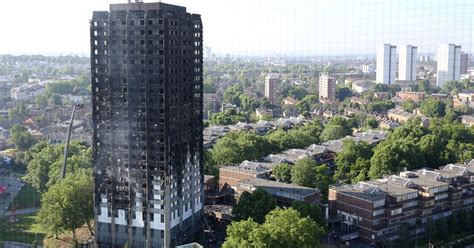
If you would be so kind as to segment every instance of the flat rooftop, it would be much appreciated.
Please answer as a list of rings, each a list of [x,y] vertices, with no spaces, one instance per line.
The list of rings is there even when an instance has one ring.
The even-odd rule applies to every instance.
[[[119,11],[140,10],[146,11],[151,10],[159,10],[157,9],[165,10],[169,10],[186,11],[186,7],[179,6],[160,2],[149,3],[137,2],[133,1],[129,3],[110,4],[110,11]]]
[[[320,192],[319,189],[312,188],[300,186],[294,184],[290,184],[274,181],[264,179],[256,178],[251,178],[249,179],[243,180],[238,183],[239,185],[244,187],[247,186],[259,187],[264,188],[271,191],[275,191],[284,192],[296,195],[304,196],[308,196]]]
[[[242,173],[246,174],[250,174],[259,175],[267,173],[266,171],[258,171],[251,169],[239,168],[241,167],[235,166],[225,166],[218,169],[221,170],[225,170],[229,171]]]

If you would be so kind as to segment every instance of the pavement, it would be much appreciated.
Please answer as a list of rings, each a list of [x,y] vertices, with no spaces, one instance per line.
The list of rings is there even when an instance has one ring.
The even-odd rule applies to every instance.
[[[25,184],[20,181],[17,177],[7,176],[0,176],[0,185],[4,185],[8,186],[6,194],[10,193],[10,195],[0,198],[0,216],[4,216],[5,213],[10,205],[11,204],[18,193],[22,188]]]
[[[30,248],[33,246],[30,244],[28,244],[16,242],[7,241],[3,241],[3,247],[6,248]],[[36,247],[41,248],[43,247],[38,245],[38,246]]]
[[[34,208],[20,209],[15,211],[15,215],[22,215],[35,213],[39,211],[41,209],[37,207],[38,208]],[[4,211],[4,216],[8,216],[12,215],[12,212],[10,211],[6,211],[5,213]]]

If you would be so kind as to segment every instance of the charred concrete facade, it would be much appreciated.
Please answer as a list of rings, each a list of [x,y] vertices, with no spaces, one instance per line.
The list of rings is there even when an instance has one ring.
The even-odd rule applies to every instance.
[[[200,226],[203,206],[202,119],[202,23],[199,15],[187,13],[186,8],[162,3],[143,3],[138,1],[134,3],[110,5],[110,11],[95,11],[90,24],[93,121],[93,157],[95,184],[95,208],[96,236],[98,247],[123,247],[127,242],[130,247],[170,247],[190,241]]]

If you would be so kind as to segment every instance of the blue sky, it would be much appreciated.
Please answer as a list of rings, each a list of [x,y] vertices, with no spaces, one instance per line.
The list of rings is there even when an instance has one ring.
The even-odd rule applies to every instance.
[[[438,43],[454,43],[462,45],[465,52],[473,51],[474,0],[279,0],[169,0],[164,2],[186,6],[190,12],[201,14],[203,19],[205,45],[211,47],[214,52],[219,54],[248,55],[264,55],[285,54],[291,56],[320,55],[374,54],[376,44],[385,43],[418,45],[418,53],[429,53],[434,52]],[[127,2],[124,0],[24,0],[20,1],[3,1],[0,10],[0,54],[10,53],[19,54],[37,53],[50,54],[88,54],[89,46],[89,20],[93,10],[107,10],[109,3]]]

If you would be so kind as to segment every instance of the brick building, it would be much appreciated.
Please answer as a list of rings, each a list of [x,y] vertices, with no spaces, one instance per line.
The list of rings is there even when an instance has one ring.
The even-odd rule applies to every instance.
[[[330,188],[329,193],[329,202],[331,219],[339,222],[349,232],[341,233],[339,238],[343,241],[358,238],[368,241],[381,242],[398,238],[398,232],[401,224],[407,224],[412,237],[424,235],[427,231],[428,222],[449,216],[463,209],[472,209],[474,201],[474,160],[469,164],[449,164],[437,170],[429,170],[423,169],[416,171],[407,171],[381,179],[372,181],[360,182],[354,185],[346,185]],[[346,228],[350,225],[354,228]]]

